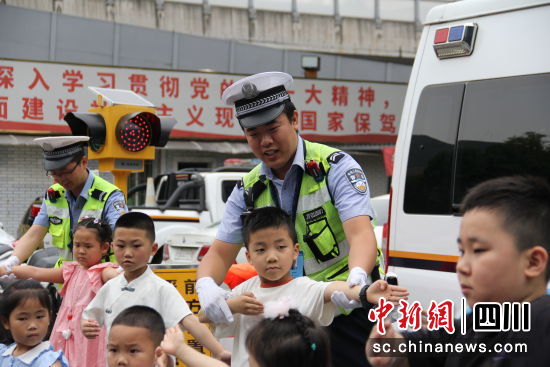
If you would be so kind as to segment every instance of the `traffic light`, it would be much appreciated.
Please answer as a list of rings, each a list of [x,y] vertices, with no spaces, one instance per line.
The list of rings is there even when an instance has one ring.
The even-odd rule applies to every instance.
[[[89,87],[98,97],[97,103],[98,107],[91,108],[88,113],[67,113],[63,119],[68,123],[73,135],[82,135],[90,137],[90,146],[88,158],[99,160],[99,171],[112,171],[115,177],[115,184],[126,193],[127,177],[131,172],[144,171],[144,160],[153,160],[155,156],[155,147],[162,147],[167,144],[171,130],[176,123],[174,118],[160,117],[156,115],[156,110],[152,104],[140,96],[131,91]]]

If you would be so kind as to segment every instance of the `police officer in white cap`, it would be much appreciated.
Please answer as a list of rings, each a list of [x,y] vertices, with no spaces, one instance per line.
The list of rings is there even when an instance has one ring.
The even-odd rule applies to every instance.
[[[43,148],[44,167],[47,176],[51,177],[54,182],[47,190],[40,210],[29,230],[18,240],[12,256],[0,264],[9,273],[12,267],[27,259],[33,253],[48,231],[52,236],[52,244],[59,249],[59,257],[58,266],[63,261],[72,259],[72,231],[81,217],[92,217],[99,218],[109,223],[112,229],[119,216],[127,211],[123,193],[117,187],[105,180],[91,173],[88,169],[88,160],[86,154],[86,148],[89,137],[85,136],[40,137],[34,140]]]
[[[262,162],[243,178],[242,182],[236,186],[227,202],[224,217],[213,244],[201,262],[198,272],[197,290],[200,302],[210,320],[217,322],[232,321],[233,317],[225,301],[227,293],[218,287],[243,244],[241,214],[256,207],[279,206],[294,219],[300,248],[304,253],[304,273],[313,279],[322,281],[345,280],[351,286],[358,285],[365,286],[380,277],[381,252],[378,251],[371,221],[373,214],[366,177],[358,163],[348,154],[328,146],[303,140],[298,133],[298,114],[287,92],[292,84],[292,76],[281,72],[266,72],[247,77],[236,82],[225,90],[222,96],[224,102],[235,106],[237,119],[254,154]],[[346,309],[349,314],[336,317],[330,329],[334,366],[368,366],[364,351],[364,346],[370,330],[366,312],[358,303],[347,299],[342,292],[333,297],[333,303]]]

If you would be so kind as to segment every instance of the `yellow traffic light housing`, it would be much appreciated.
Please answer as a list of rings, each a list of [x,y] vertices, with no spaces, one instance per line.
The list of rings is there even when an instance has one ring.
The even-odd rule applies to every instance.
[[[131,91],[89,87],[98,96],[97,103],[98,107],[91,108],[88,113],[68,113],[64,118],[74,135],[85,135],[90,137],[90,147],[88,158],[99,160],[99,171],[111,171],[115,178],[115,183],[125,194],[127,191],[127,177],[132,172],[144,171],[144,160],[155,160],[155,147],[164,147],[168,141],[169,135],[176,122],[174,118],[162,118],[157,116],[155,107],[145,99]]]

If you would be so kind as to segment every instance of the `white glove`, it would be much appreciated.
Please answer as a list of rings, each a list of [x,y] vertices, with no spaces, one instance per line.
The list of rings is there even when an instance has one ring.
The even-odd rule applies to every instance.
[[[365,271],[365,270],[359,267],[355,267],[350,270],[350,272],[347,281],[350,287],[356,286],[357,285],[362,287],[368,283],[369,279],[368,275]]]
[[[346,296],[344,292],[340,291],[334,291],[332,295],[331,296],[331,301],[335,306],[343,308],[346,311],[350,311],[356,308],[357,308],[361,307],[361,303],[358,301],[353,300],[349,300]]]
[[[225,300],[229,297],[230,293],[217,285],[211,277],[204,277],[197,280],[196,284],[196,288],[201,306],[201,307],[205,312],[209,320],[215,323],[224,323],[233,322],[233,316]]]
[[[339,291],[335,291],[331,296],[331,302],[338,307],[340,307],[348,311],[357,308],[361,307],[361,302],[353,300],[349,300],[343,292]],[[350,288],[354,286],[358,286],[362,287],[367,284],[368,280],[368,276],[364,269],[357,267],[353,267],[350,271],[347,282]]]
[[[11,256],[2,262],[0,262],[0,266],[4,267],[7,273],[7,274],[11,274],[13,266],[16,266],[20,264],[20,261],[18,257],[14,255]]]

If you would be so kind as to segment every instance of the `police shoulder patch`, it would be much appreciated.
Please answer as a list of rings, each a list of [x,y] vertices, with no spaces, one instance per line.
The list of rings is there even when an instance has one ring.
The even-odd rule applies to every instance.
[[[117,201],[112,204],[114,209],[121,215],[126,214],[125,205],[124,201]]]
[[[347,154],[341,151],[337,151],[329,155],[330,156],[326,159],[332,164],[336,164],[337,163]]]
[[[356,191],[361,194],[367,194],[367,182],[366,177],[364,173],[361,169],[357,168],[353,168],[346,172],[346,177],[354,189]]]

